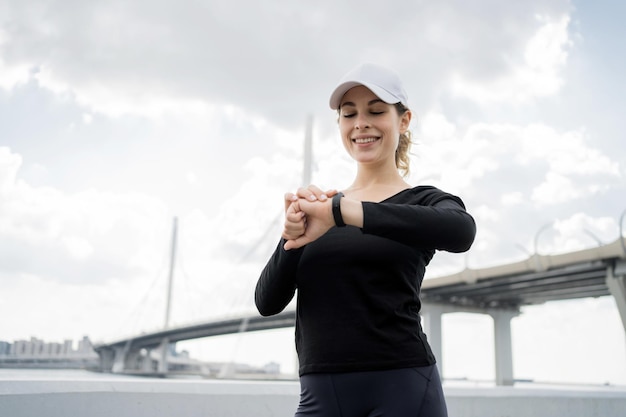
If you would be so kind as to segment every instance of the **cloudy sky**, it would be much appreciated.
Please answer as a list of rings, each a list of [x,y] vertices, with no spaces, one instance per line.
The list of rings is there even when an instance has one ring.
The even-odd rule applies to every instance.
[[[461,196],[479,224],[476,242],[468,255],[439,254],[428,273],[429,277],[525,259],[532,252],[552,255],[618,240],[620,215],[626,210],[626,148],[622,142],[625,105],[623,1],[530,0],[522,2],[445,0],[434,1],[255,1],[0,0],[0,339],[9,341],[39,337],[51,342],[88,336],[93,340],[108,340],[163,326],[173,217],[178,217],[178,239],[171,323],[184,324],[251,311],[254,283],[279,238],[283,193],[301,186],[303,141],[307,117],[313,120],[314,153],[313,182],[326,189],[349,186],[355,168],[339,144],[335,115],[327,106],[328,95],[342,74],[362,61],[376,62],[396,68],[405,82],[415,117],[411,184],[431,184]],[[624,330],[612,297],[530,306],[513,323],[515,377],[542,381],[626,384],[626,347]],[[484,316],[456,314],[444,317],[444,377],[493,379],[491,319]],[[292,328],[268,333],[188,343],[182,347],[208,359],[262,363],[280,361],[286,370],[293,366]]]

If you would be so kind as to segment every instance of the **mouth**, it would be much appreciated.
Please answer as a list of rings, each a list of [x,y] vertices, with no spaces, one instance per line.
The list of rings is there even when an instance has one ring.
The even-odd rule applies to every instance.
[[[379,137],[364,137],[360,138],[354,138],[353,137],[352,142],[359,145],[372,143],[380,139]]]

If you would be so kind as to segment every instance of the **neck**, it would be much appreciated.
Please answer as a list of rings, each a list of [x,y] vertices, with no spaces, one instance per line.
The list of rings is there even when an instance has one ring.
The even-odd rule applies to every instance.
[[[409,186],[400,174],[395,166],[395,161],[393,166],[384,168],[379,167],[375,168],[364,165],[359,165],[356,178],[355,179],[350,187],[352,189],[364,189],[376,187],[388,187],[386,186],[396,187],[400,186],[405,187]]]

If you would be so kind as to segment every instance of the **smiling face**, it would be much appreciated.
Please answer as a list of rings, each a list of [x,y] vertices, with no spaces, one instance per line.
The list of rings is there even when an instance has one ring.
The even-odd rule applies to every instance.
[[[399,115],[394,105],[383,102],[370,90],[364,86],[357,86],[347,91],[341,101],[339,112],[339,127],[343,143],[350,156],[361,164],[383,166],[391,164],[395,167],[395,152],[397,148],[400,134],[408,129],[411,117],[410,111],[406,111],[403,115]]]

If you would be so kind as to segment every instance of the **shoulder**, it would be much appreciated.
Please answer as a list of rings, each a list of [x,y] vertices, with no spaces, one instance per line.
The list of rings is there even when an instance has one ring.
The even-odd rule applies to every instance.
[[[443,200],[453,200],[459,203],[464,209],[465,207],[460,198],[452,194],[446,192],[436,187],[427,185],[420,185],[406,190],[403,192],[398,194],[390,199],[389,202],[395,203],[420,205],[427,206],[432,206]]]

